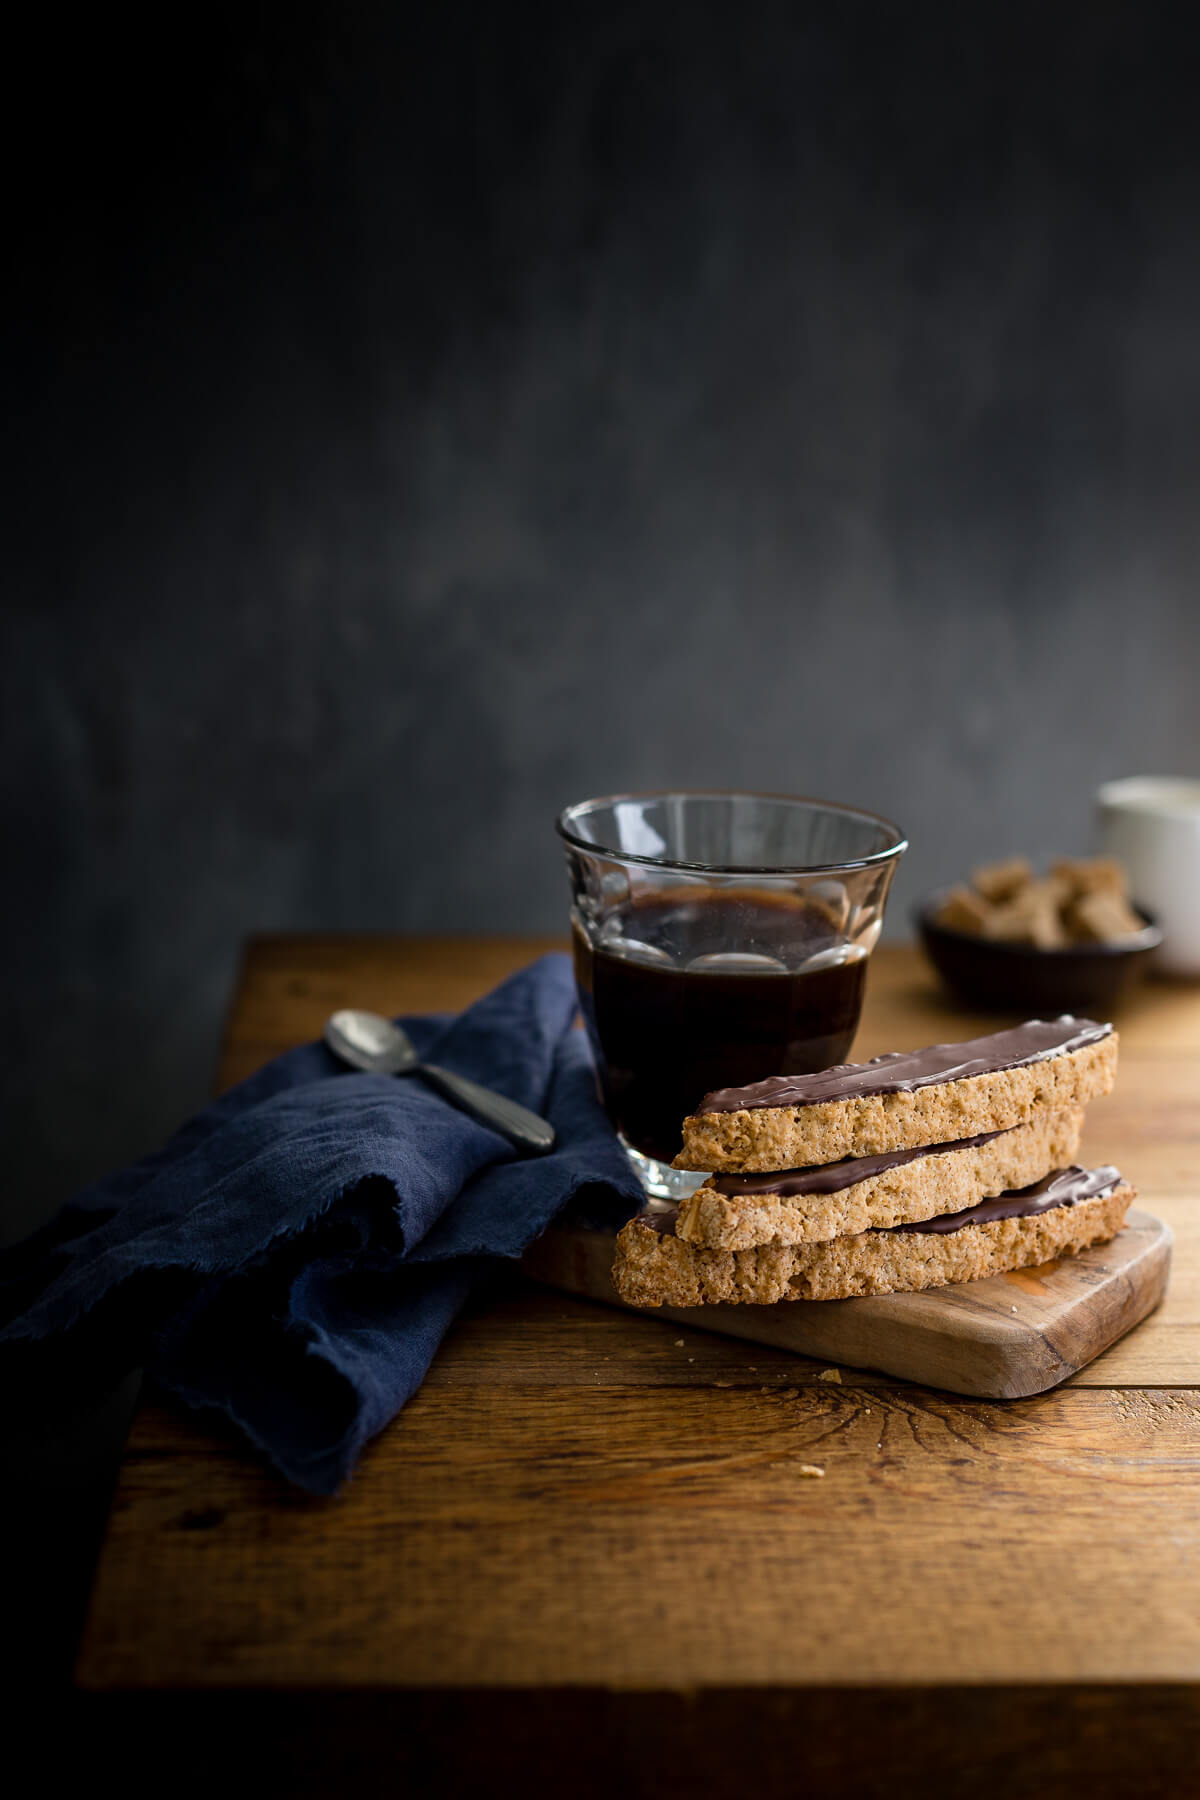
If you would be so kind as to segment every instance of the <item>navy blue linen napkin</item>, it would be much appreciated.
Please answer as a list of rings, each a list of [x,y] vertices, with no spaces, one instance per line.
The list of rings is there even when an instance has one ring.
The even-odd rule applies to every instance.
[[[397,1413],[420,1385],[443,1335],[490,1259],[517,1257],[568,1203],[616,1224],[637,1209],[642,1191],[598,1103],[584,1033],[572,1029],[577,1001],[568,958],[544,956],[455,1019],[405,1019],[419,1052],[551,1118],[559,1138],[552,1154],[532,1160],[443,1100],[419,1080],[350,1072],[319,1042],[279,1057],[189,1122],[163,1150],[87,1190],[30,1240],[0,1258],[0,1375],[42,1393],[108,1379],[139,1363],[187,1404],[221,1411],[292,1481],[315,1493],[332,1493],[347,1478],[366,1442]]]

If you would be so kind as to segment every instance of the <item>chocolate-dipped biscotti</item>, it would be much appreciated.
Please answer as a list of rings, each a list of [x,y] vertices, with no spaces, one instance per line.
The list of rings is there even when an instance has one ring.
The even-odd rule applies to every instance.
[[[964,1042],[884,1055],[865,1063],[843,1065],[808,1075],[774,1077],[750,1086],[711,1092],[683,1125],[683,1146],[675,1167],[715,1172],[772,1171],[964,1139],[1026,1123],[1040,1110],[1060,1111],[1079,1106],[1112,1089],[1118,1040],[1111,1026],[1065,1016],[1054,1022],[1039,1021]]]
[[[1120,1228],[1135,1191],[1111,1166],[1090,1171],[1076,1164],[1085,1102],[1112,1087],[1119,1041],[1111,1026],[1063,1016],[970,1040],[711,1093],[684,1123],[684,1148],[675,1166],[709,1171],[710,1178],[676,1208],[653,1208],[630,1221],[619,1234],[613,1274],[619,1294],[632,1305],[686,1307],[713,1302],[767,1304],[788,1299],[820,1300],[924,1289],[1026,1267],[1110,1239]]]
[[[675,1235],[673,1212],[639,1214],[620,1231],[613,1275],[618,1292],[630,1305],[683,1308],[718,1302],[767,1305],[786,1300],[824,1300],[918,1290],[971,1280],[1042,1263],[1114,1237],[1136,1192],[1113,1167],[1086,1170],[1076,1167],[1057,1172],[1022,1192],[1001,1195],[957,1214],[882,1230],[870,1230],[816,1243],[795,1245],[771,1244],[733,1251],[697,1249]]]
[[[796,1244],[822,1241],[871,1228],[886,1228],[961,1210],[989,1196],[1025,1186],[1075,1161],[1084,1115],[1078,1108],[1039,1114],[1025,1124],[960,1140],[776,1172],[716,1175],[680,1205],[675,1234],[696,1247],[729,1250],[770,1243]]]

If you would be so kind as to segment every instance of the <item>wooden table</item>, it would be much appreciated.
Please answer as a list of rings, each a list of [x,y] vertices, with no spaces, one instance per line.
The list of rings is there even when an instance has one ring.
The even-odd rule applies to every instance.
[[[263,1793],[566,1791],[576,1796],[842,1793],[1055,1795],[1200,1792],[1200,988],[1153,984],[1125,1007],[1118,1088],[1088,1118],[1087,1159],[1118,1163],[1177,1234],[1175,1270],[1164,1309],[1062,1389],[1027,1401],[979,1403],[846,1369],[839,1384],[804,1359],[569,1298],[512,1276],[454,1328],[418,1397],[370,1449],[346,1494],[330,1502],[298,1497],[244,1451],[155,1402],[140,1410],[122,1467],[76,1673],[92,1722],[127,1747],[148,1719],[179,1729],[198,1791],[226,1778],[232,1737],[240,1772],[259,1771]],[[243,966],[220,1074],[227,1084],[318,1029],[331,1009],[356,1002],[388,1012],[458,1007],[547,945],[529,940],[306,939],[255,942]],[[988,1028],[947,1008],[914,951],[883,948],[872,963],[859,1057]],[[825,1467],[824,1480],[800,1478],[802,1460]]]

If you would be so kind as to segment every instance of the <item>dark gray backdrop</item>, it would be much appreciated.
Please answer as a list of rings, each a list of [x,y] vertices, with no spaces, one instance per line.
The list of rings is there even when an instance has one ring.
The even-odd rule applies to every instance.
[[[913,841],[893,907],[987,855],[1086,848],[1093,786],[1115,773],[1200,769],[1196,679],[1200,363],[1195,102],[1181,46],[1154,5],[704,6],[644,4],[246,7],[44,30],[14,65],[13,85],[32,102],[10,168],[17,350],[9,389],[11,556],[5,582],[5,778],[10,1034],[3,1237],[15,1237],[78,1181],[150,1145],[205,1096],[241,936],[281,928],[546,931],[562,925],[565,892],[549,822],[565,800],[628,786],[753,784],[847,799],[895,816]]]

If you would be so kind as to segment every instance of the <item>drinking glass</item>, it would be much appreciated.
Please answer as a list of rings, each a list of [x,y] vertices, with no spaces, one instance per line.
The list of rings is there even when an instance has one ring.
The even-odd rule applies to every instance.
[[[681,1145],[681,1121],[714,1089],[826,1068],[845,1060],[859,1023],[867,960],[880,934],[888,891],[906,840],[894,824],[861,809],[800,798],[743,792],[667,792],[595,798],[567,807],[556,821],[568,858],[576,981],[604,1105],[650,1195],[678,1200],[705,1178],[670,1166]]]

